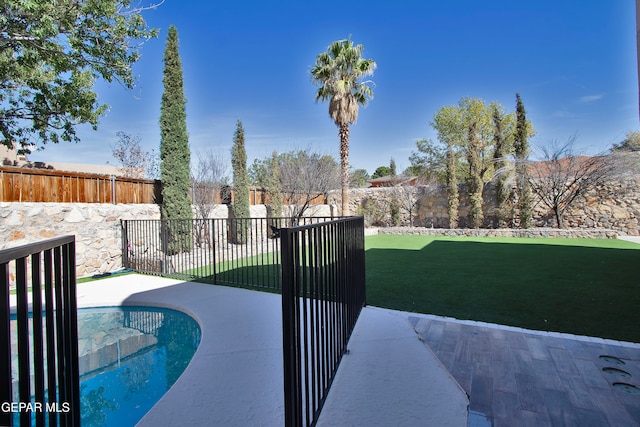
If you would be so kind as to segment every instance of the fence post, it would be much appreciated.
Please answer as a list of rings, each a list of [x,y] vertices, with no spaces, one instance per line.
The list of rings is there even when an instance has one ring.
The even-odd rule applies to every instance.
[[[168,235],[168,231],[167,229],[171,220],[166,219],[164,220],[161,219],[161,232],[163,259],[161,270],[162,274],[166,274],[167,252],[169,248]]]
[[[215,223],[216,225],[217,220],[213,218],[208,219],[211,223],[211,242],[210,246],[212,251],[213,269],[213,284],[217,283],[217,262],[216,247],[217,249],[216,242],[216,236],[217,238]]]
[[[111,190],[112,204],[117,204],[116,195],[116,184],[115,175],[110,175],[111,186]]]
[[[302,425],[302,407],[300,381],[300,366],[298,358],[299,320],[297,314],[298,306],[295,271],[294,252],[294,239],[298,235],[288,228],[283,228],[280,235],[281,243],[282,289],[283,352],[284,374],[285,426],[290,427]]]
[[[129,249],[128,232],[128,225],[127,220],[121,219],[122,247],[122,262],[123,268],[128,269],[130,264],[129,261],[129,252],[128,247]]]
[[[64,320],[64,330],[67,336],[65,353],[72,356],[66,359],[65,381],[67,382],[66,392],[66,401],[69,402],[74,410],[69,413],[65,414],[67,417],[64,424],[68,426],[80,426],[81,419],[80,408],[80,385],[79,374],[77,312],[76,278],[75,263],[76,258],[75,245],[75,237],[72,244],[67,244],[62,247],[62,257],[64,278],[62,284],[63,288],[64,306],[66,313]]]

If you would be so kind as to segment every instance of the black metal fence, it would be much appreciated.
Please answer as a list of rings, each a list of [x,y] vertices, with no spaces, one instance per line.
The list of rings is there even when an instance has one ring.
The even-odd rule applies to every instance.
[[[0,289],[2,325],[0,332],[1,349],[0,357],[0,394],[0,425],[12,426],[16,422],[23,426],[80,426],[80,392],[78,366],[78,342],[75,265],[75,236],[66,236],[38,243],[0,251]],[[16,315],[13,321],[10,308],[11,290],[15,285]],[[31,319],[29,312],[30,304],[33,312]],[[12,361],[12,354],[17,356]]]
[[[282,292],[285,411],[286,426],[315,425],[360,312],[365,303],[364,221],[362,217],[337,218],[301,218],[298,224],[287,218],[241,218],[194,220],[123,220],[123,266],[139,272],[188,279],[197,279],[217,283],[259,288]]]
[[[285,385],[285,426],[315,425],[342,357],[347,350],[347,344],[360,312],[365,303],[364,226],[362,216],[337,220],[318,224],[281,229],[281,236],[284,373]]]
[[[280,230],[284,227],[294,224],[304,225],[325,222],[332,219],[325,217],[310,217],[301,219],[283,218],[238,218],[175,220],[122,220],[123,242],[123,267],[142,273],[174,277],[189,280],[196,279],[213,283],[261,288],[277,291],[281,290],[280,253]]]

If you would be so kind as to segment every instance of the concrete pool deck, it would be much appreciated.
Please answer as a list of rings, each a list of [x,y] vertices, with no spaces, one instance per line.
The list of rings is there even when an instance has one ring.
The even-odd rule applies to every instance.
[[[205,426],[214,425],[237,426],[282,426],[284,422],[281,310],[280,296],[275,294],[132,274],[78,284],[78,307],[122,305],[151,305],[177,309],[186,312],[198,321],[202,330],[201,343],[185,371],[173,386],[139,422],[138,426],[179,425]],[[349,425],[401,425],[466,426],[469,401],[465,393],[428,347],[421,342],[406,314],[367,306],[362,312],[349,343],[349,354],[344,356],[318,422],[322,426]]]
[[[618,236],[618,239],[634,243],[636,243],[640,244],[640,236]]]

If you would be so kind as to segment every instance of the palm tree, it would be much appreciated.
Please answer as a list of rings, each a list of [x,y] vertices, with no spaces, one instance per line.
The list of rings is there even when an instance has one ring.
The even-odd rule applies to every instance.
[[[342,215],[349,215],[348,200],[349,170],[348,156],[349,152],[349,126],[357,120],[359,105],[365,106],[369,99],[373,98],[372,82],[363,79],[372,75],[376,67],[376,63],[371,59],[362,59],[363,44],[354,45],[350,38],[333,42],[326,51],[317,56],[315,65],[311,68],[312,82],[319,86],[316,93],[315,100],[329,100],[329,114],[339,129],[341,169]]]

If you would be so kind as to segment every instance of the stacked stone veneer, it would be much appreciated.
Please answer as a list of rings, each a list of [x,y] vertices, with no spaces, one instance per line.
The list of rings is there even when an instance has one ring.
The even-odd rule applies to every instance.
[[[597,188],[577,200],[569,211],[564,214],[564,228],[574,230],[591,230],[596,229],[613,230],[618,234],[636,236],[640,234],[640,177],[619,180]],[[413,188],[413,196],[391,188],[351,189],[350,194],[350,209],[364,215],[368,226],[387,227],[391,225],[390,202],[394,196],[402,198],[413,197],[417,202],[412,216],[414,226],[430,228],[448,228],[449,221],[446,186],[424,186]],[[497,228],[496,207],[496,189],[494,183],[486,183],[483,194],[483,209],[485,218],[483,228],[490,229]],[[533,218],[534,226],[548,229],[555,227],[555,219],[550,211],[536,199]],[[469,227],[468,216],[470,206],[468,193],[465,185],[460,185],[459,226],[462,229]],[[405,226],[409,225],[409,215],[406,209],[400,208],[401,220],[399,225]],[[331,203],[339,203],[338,197],[334,196]],[[453,233],[460,232],[454,229]]]
[[[4,238],[0,245],[0,249],[18,246],[66,235],[76,235],[76,272],[79,277],[116,270],[122,267],[121,219],[160,219],[159,206],[148,204],[129,204],[125,205],[99,204],[43,203],[0,203],[0,233]]]
[[[546,228],[514,229],[455,229],[415,227],[389,227],[379,228],[373,227],[367,229],[366,235],[377,235],[381,234],[398,235],[416,235],[439,236],[456,237],[460,236],[483,237],[514,237],[537,238],[617,238],[620,233],[614,230],[600,229],[568,229]]]
[[[121,204],[37,203],[0,203],[0,250],[23,245],[65,235],[76,235],[76,274],[80,277],[114,271],[122,268],[122,245],[121,220],[138,219],[160,219],[160,210],[158,205],[148,204]],[[328,205],[317,205],[308,211],[308,215],[321,216],[335,215],[336,207]],[[228,205],[216,205],[210,214],[210,218],[226,218],[230,215]],[[251,217],[267,217],[267,211],[264,205],[251,206]]]

